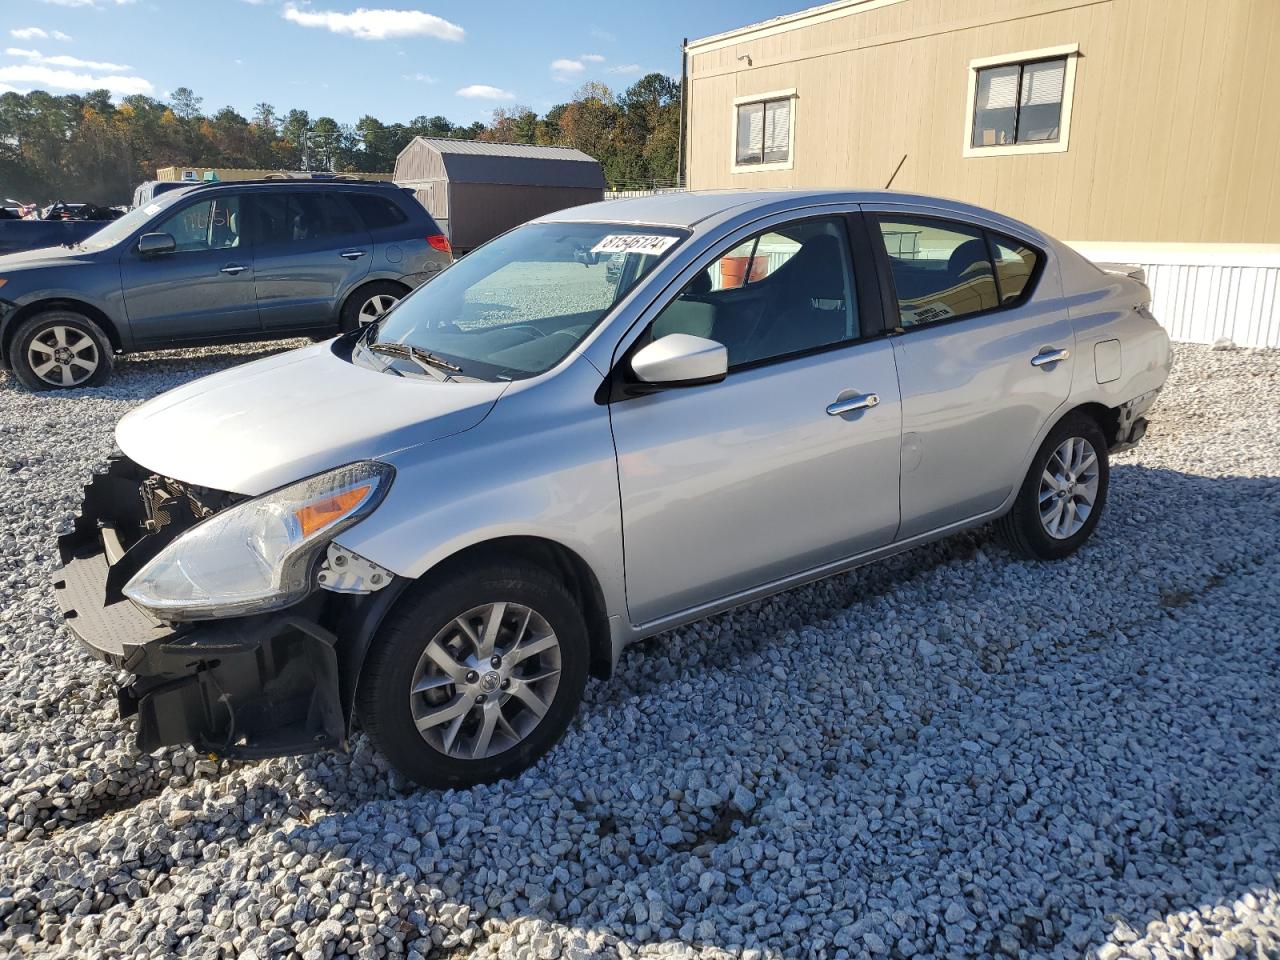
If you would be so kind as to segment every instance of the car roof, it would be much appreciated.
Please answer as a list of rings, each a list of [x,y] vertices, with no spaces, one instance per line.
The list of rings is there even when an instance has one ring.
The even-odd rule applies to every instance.
[[[307,189],[326,188],[353,188],[360,189],[372,187],[399,190],[406,189],[391,181],[363,179],[352,177],[335,176],[322,178],[295,178],[287,177],[215,181],[196,181],[187,185],[190,189],[239,188],[249,187],[261,189],[280,187],[292,189],[298,187]]]
[[[996,212],[958,201],[907,192],[883,190],[861,190],[728,189],[662,193],[648,196],[613,199],[569,208],[537,218],[541,221],[582,222],[594,221],[692,228],[709,221],[719,221],[755,208],[786,209],[833,203],[881,203],[910,206],[926,205],[943,209],[960,217],[992,220],[1024,231],[1031,230],[1026,225]]]

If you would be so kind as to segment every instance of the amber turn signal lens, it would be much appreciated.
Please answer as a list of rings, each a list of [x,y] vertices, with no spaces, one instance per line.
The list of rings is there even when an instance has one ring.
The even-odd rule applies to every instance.
[[[354,508],[368,495],[372,488],[371,484],[366,484],[310,502],[295,511],[295,516],[300,524],[303,536],[307,537],[350,512]]]

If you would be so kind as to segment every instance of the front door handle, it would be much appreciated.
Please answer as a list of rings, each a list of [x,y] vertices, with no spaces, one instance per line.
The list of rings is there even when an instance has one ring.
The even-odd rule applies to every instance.
[[[1030,362],[1034,367],[1042,367],[1049,364],[1053,364],[1068,359],[1070,355],[1068,350],[1064,349],[1045,349],[1032,358]]]
[[[873,408],[879,405],[878,395],[871,393],[860,395],[855,395],[842,400],[838,400],[827,406],[826,411],[828,415],[837,416],[860,410]]]
[[[227,274],[235,276],[247,269],[246,266],[238,264],[229,264],[220,270],[221,273]]]
[[[356,260],[365,255],[365,250],[353,250],[342,251],[339,255],[344,258],[350,260]]]

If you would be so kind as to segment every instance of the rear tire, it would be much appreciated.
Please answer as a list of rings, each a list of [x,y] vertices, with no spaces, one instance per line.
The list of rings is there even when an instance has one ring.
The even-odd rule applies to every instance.
[[[1048,560],[1063,559],[1078,550],[1092,534],[1098,523],[1106,503],[1109,485],[1109,463],[1106,438],[1096,421],[1083,414],[1068,414],[1053,428],[1034,457],[1011,511],[996,522],[997,531],[1012,550],[1030,558]]]
[[[406,296],[409,291],[403,285],[390,281],[374,281],[359,288],[349,296],[343,306],[341,317],[341,328],[343,332],[350,332],[377,320],[384,313]]]
[[[17,329],[11,342],[8,359],[10,367],[18,381],[30,391],[95,387],[105,382],[110,376],[113,360],[113,348],[107,335],[97,323],[79,312],[63,309],[55,309],[42,312],[24,321]]]
[[[559,740],[579,707],[588,675],[589,644],[583,616],[562,581],[545,570],[517,561],[464,567],[440,579],[415,585],[397,604],[376,635],[360,676],[356,703],[359,720],[375,746],[406,776],[428,788],[457,788],[509,778],[531,766]],[[492,636],[491,649],[485,649],[485,639]]]

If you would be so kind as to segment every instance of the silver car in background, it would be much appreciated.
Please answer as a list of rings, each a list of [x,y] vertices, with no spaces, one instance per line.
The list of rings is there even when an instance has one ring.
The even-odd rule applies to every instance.
[[[1170,341],[1148,311],[1150,292],[1137,278],[1103,271],[1037,230],[984,209],[926,197],[882,192],[724,192],[669,195],[580,206],[519,227],[460,260],[362,331],[201,379],[130,412],[116,429],[121,453],[87,489],[82,517],[60,543],[64,566],[55,583],[71,629],[98,655],[135,675],[119,695],[123,715],[137,714],[141,748],[186,742],[223,755],[250,757],[345,746],[355,720],[402,771],[427,786],[459,786],[516,775],[554,745],[577,710],[589,675],[608,677],[625,644],[745,602],[993,520],[1015,551],[1045,561],[1069,556],[1092,535],[1108,496],[1108,454],[1136,444],[1170,368]]]

